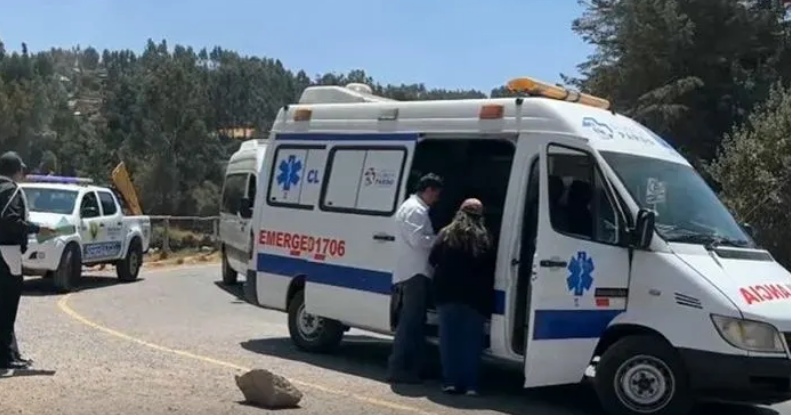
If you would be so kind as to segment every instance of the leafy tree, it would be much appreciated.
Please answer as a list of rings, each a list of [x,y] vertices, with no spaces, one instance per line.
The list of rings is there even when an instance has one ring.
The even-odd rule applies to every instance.
[[[791,90],[776,85],[771,91],[766,102],[760,104],[743,125],[738,127],[724,138],[716,160],[709,167],[709,171],[722,187],[721,197],[739,219],[752,225],[764,246],[772,251],[778,260],[786,265],[791,265],[791,242],[787,237],[791,224],[791,217],[788,213],[788,207],[791,203],[791,150]]]
[[[581,88],[612,100],[616,109],[645,123],[693,159],[710,160],[714,155],[722,136],[736,123],[740,123],[755,104],[766,98],[770,84],[791,74],[789,36],[780,2],[761,0],[591,0],[581,2],[585,8],[584,15],[574,22],[573,29],[595,48],[595,52],[579,66],[582,78],[569,80]]]

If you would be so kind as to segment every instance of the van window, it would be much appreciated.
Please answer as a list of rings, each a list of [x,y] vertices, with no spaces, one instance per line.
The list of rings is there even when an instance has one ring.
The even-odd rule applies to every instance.
[[[313,209],[318,201],[324,175],[326,160],[326,146],[320,145],[281,145],[275,150],[274,161],[270,174],[270,180],[267,197],[268,205],[302,209]]]
[[[103,214],[103,216],[111,216],[117,214],[117,209],[114,197],[111,193],[103,191],[98,192]]]
[[[244,194],[245,187],[247,182],[248,174],[244,173],[237,173],[226,176],[221,203],[221,213],[237,214],[239,210],[239,204]]]
[[[333,148],[330,153],[329,175],[323,188],[321,203],[321,210],[387,216],[394,213],[397,207],[397,199],[407,150],[402,147],[375,147],[343,146]]]
[[[548,183],[549,205],[551,224],[556,231],[574,237],[615,245],[618,241],[618,224],[616,211],[604,184],[603,177],[594,159],[590,154],[583,151],[557,145],[550,145],[548,151]]]

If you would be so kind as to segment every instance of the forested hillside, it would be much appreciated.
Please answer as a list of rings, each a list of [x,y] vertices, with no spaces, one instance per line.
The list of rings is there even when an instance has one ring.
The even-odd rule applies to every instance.
[[[227,137],[229,128],[250,128],[266,133],[279,107],[296,100],[303,89],[310,84],[369,83],[379,94],[402,100],[479,97],[485,93],[472,90],[432,90],[422,85],[381,85],[362,70],[314,76],[284,65],[274,57],[247,57],[223,48],[198,49],[149,40],[142,53],[82,48],[35,53],[5,53],[0,42],[0,149],[16,149],[39,170],[104,178],[120,159],[127,162],[147,213],[215,215],[223,164],[240,141]],[[573,23],[573,30],[596,49],[579,65],[581,76],[563,80],[585,91],[611,100],[616,110],[647,124],[692,159],[740,219],[754,224],[762,242],[784,261],[791,262],[791,243],[786,242],[791,223],[791,215],[787,214],[791,201],[791,140],[791,99],[787,88],[791,73],[791,34],[781,0],[586,0],[584,14]],[[525,53],[525,71],[514,76],[528,75],[542,60]],[[505,95],[501,87],[488,95]]]
[[[372,85],[378,93],[401,100],[483,97],[483,93],[476,91],[429,90],[423,85],[379,85],[361,70],[342,75],[332,73],[311,77],[302,71],[293,72],[276,59],[243,56],[220,48],[196,50],[183,46],[168,47],[164,40],[158,44],[149,40],[142,55],[127,50],[99,52],[91,48],[28,53],[24,44],[21,53],[6,54],[0,42],[0,149],[15,149],[38,171],[91,177],[106,181],[111,169],[122,159],[126,162],[140,192],[144,209],[150,214],[216,215],[224,163],[241,141],[232,137],[234,129],[248,128],[265,135],[280,106],[295,102],[305,87],[311,84],[345,84],[349,82],[363,82]]]

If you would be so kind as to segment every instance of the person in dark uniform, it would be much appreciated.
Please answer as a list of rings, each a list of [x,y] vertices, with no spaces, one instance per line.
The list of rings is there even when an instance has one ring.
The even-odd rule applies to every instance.
[[[27,222],[27,211],[25,195],[17,183],[24,179],[25,164],[15,152],[7,152],[0,156],[0,348],[0,369],[16,369],[28,367],[30,363],[23,360],[19,353],[14,332],[14,327],[23,286],[22,265],[22,255],[27,247],[28,236],[33,233],[48,236],[54,234],[54,229]]]

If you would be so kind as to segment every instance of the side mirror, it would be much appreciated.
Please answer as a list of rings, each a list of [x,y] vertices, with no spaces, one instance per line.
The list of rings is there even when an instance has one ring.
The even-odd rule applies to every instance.
[[[97,217],[99,216],[99,212],[97,208],[92,206],[89,206],[82,209],[80,215],[84,218],[92,218]]]
[[[240,202],[239,209],[239,213],[242,218],[247,219],[252,218],[253,208],[253,201],[248,198],[242,198]]]
[[[743,222],[742,227],[746,233],[747,233],[750,238],[754,238],[755,235],[754,234],[755,232],[753,227],[748,223],[744,223]]]
[[[646,249],[650,246],[655,230],[655,219],[656,215],[654,211],[642,208],[638,212],[632,238],[632,244],[635,248],[642,249]]]

